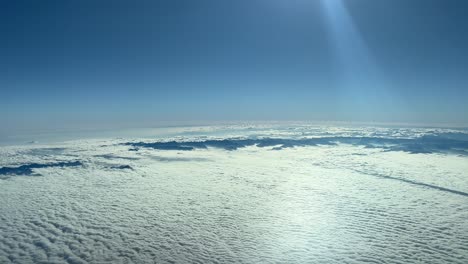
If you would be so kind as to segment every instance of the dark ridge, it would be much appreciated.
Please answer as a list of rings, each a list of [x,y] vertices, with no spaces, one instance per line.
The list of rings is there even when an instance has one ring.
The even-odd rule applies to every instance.
[[[0,175],[15,175],[36,176],[40,176],[40,174],[34,174],[33,169],[43,168],[56,167],[69,167],[82,166],[83,164],[82,162],[78,161],[72,161],[70,162],[46,163],[44,164],[39,163],[35,163],[27,164],[16,167],[1,167],[0,170]]]
[[[259,139],[235,139],[213,140],[197,141],[179,142],[175,141],[165,142],[154,142],[150,143],[140,142],[128,142],[122,144],[136,148],[149,148],[161,150],[167,150],[190,151],[195,149],[218,148],[230,151],[249,146],[266,147],[273,147],[274,150],[280,150],[284,148],[307,146],[328,145],[335,145],[338,143],[348,144],[370,148],[379,148],[388,151],[402,151],[414,154],[421,153],[450,153],[462,155],[468,155],[468,141],[454,138],[451,134],[451,137],[447,137],[435,135],[436,136],[424,136],[412,139],[392,138],[364,137],[326,137],[322,138],[290,139],[267,138]]]
[[[372,175],[380,178],[394,180],[395,180],[407,183],[414,185],[420,186],[437,190],[445,192],[447,192],[468,197],[468,193],[451,189],[435,185],[429,184],[424,183],[406,179],[397,177],[381,175]]]
[[[133,170],[133,168],[131,166],[127,165],[120,165],[116,166],[109,167],[112,169],[123,169],[121,170],[125,169],[128,169]]]

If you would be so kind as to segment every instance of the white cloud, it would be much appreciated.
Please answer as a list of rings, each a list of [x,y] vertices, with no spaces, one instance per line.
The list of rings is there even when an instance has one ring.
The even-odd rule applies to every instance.
[[[28,263],[37,262],[76,263],[99,262],[121,263],[186,262],[238,262],[249,263],[270,262],[309,263],[313,262],[358,263],[365,261],[396,263],[426,262],[465,263],[468,259],[468,225],[468,197],[444,190],[468,191],[468,156],[441,153],[418,154],[347,144],[295,147],[274,151],[272,146],[262,148],[251,145],[230,152],[219,148],[196,149],[192,151],[157,150],[143,147],[136,152],[119,143],[178,139],[186,142],[239,137],[298,139],[320,137],[359,137],[412,138],[456,131],[451,130],[415,129],[263,125],[259,126],[187,128],[165,138],[153,139],[140,138],[72,141],[50,145],[13,146],[0,148],[0,167],[10,167],[33,163],[45,164],[61,161],[81,161],[85,165],[74,167],[49,167],[34,170],[42,177],[13,176],[0,182],[0,263]],[[132,166],[133,170],[111,168],[120,165]]]

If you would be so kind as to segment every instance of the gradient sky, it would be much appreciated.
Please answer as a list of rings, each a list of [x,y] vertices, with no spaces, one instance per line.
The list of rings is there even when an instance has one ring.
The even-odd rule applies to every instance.
[[[127,126],[153,125],[161,121],[226,120],[312,120],[429,123],[468,123],[468,0],[244,0],[88,1],[82,0],[30,1],[10,0],[0,2],[0,119],[2,132],[23,129],[33,129],[122,125]]]

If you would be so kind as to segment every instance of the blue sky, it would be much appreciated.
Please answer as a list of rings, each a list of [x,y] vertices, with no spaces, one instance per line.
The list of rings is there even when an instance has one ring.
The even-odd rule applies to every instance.
[[[461,0],[253,0],[225,1],[221,0],[113,1],[1,1],[0,8],[0,116],[2,132],[29,129],[106,126],[122,125],[135,126],[156,124],[162,121],[190,121],[199,120],[220,121],[243,120],[299,120],[430,123],[468,123],[468,12],[468,2]]]

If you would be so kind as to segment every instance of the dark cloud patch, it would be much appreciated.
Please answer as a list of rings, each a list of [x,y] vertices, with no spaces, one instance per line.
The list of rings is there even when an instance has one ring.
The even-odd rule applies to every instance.
[[[34,163],[22,165],[17,167],[1,167],[0,170],[0,175],[12,175],[33,176],[40,176],[40,174],[34,173],[34,169],[46,168],[55,167],[71,167],[82,166],[83,164],[82,162],[78,161],[71,161],[69,162],[45,163],[45,164],[38,163]]]
[[[175,141],[165,142],[154,142],[150,143],[140,142],[128,142],[122,144],[136,148],[150,148],[160,150],[170,150],[189,151],[197,149],[218,148],[230,151],[249,146],[266,147],[273,147],[274,151],[292,147],[327,145],[335,145],[339,143],[359,146],[363,146],[367,148],[380,148],[386,151],[402,151],[415,154],[420,153],[453,153],[463,155],[468,155],[468,141],[460,138],[460,134],[458,136],[441,134],[442,135],[428,135],[416,138],[392,138],[370,137],[326,137],[318,138],[296,139],[267,138],[257,139],[235,139],[213,140],[197,141],[179,142]]]
[[[468,155],[468,141],[446,137],[442,135],[429,135],[413,139],[407,139],[403,141],[396,142],[392,143],[390,139],[386,144],[391,146],[385,146],[384,149],[388,151],[401,151],[408,152],[413,154],[422,153],[451,153],[463,155]]]
[[[133,168],[129,165],[119,165],[115,166],[111,166],[110,168],[113,169],[117,169],[124,170],[128,169],[133,170]]]
[[[468,141],[468,135],[467,133],[455,132],[448,132],[444,133],[440,133],[436,135],[443,138],[459,140],[464,141]]]
[[[139,142],[133,143],[131,142],[123,144],[135,147],[142,147],[155,149],[162,150],[171,150],[188,151],[196,149],[205,149],[209,147],[218,148],[228,150],[237,150],[237,149],[249,146],[256,145],[260,147],[276,146],[281,145],[282,148],[286,147],[290,147],[302,145],[315,145],[319,142],[312,142],[312,140],[305,139],[303,140],[281,139],[269,139],[233,139],[215,140],[197,141],[179,142],[175,141],[165,142],[159,142],[149,143]],[[329,144],[331,142],[325,142]]]
[[[118,156],[110,154],[104,154],[102,155],[96,155],[93,157],[99,157],[107,159],[116,159],[133,160],[139,160],[139,158],[134,157],[130,157]]]

